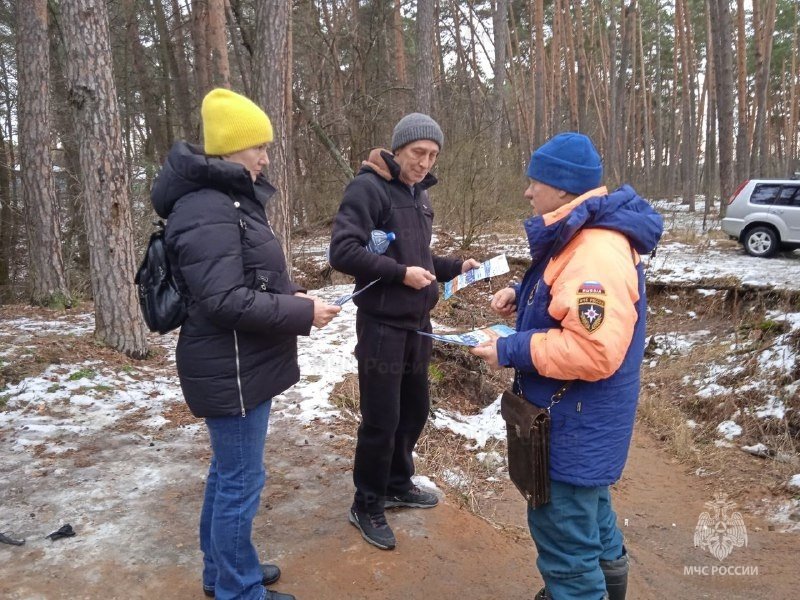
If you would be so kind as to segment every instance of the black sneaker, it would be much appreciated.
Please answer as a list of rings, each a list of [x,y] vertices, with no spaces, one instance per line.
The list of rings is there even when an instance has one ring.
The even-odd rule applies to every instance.
[[[438,504],[439,500],[436,494],[423,490],[415,485],[405,493],[398,496],[392,496],[386,497],[384,505],[386,508],[397,507],[428,508],[434,507]]]
[[[364,539],[369,543],[381,549],[388,550],[394,549],[396,544],[396,540],[394,535],[386,520],[384,513],[371,514],[365,511],[358,510],[354,505],[350,510],[349,515],[349,519],[352,524],[359,529]]]
[[[265,563],[261,565],[263,576],[262,581],[262,585],[267,586],[276,583],[279,579],[281,575],[281,570],[275,565]],[[211,598],[215,597],[215,587],[211,586],[203,585],[203,591],[206,596]],[[289,596],[288,598],[293,598]]]

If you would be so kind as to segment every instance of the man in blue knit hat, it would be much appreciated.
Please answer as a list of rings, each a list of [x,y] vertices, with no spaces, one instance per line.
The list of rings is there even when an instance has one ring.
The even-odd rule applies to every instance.
[[[525,192],[535,215],[524,222],[533,260],[520,285],[497,291],[490,305],[501,316],[517,313],[516,334],[472,349],[493,368],[507,367],[515,369],[515,391],[537,407],[548,409],[551,415],[550,474],[551,501],[528,511],[528,524],[538,552],[537,564],[545,583],[535,600],[624,600],[627,588],[628,558],[612,507],[609,486],[620,478],[629,449],[640,386],[640,366],[644,355],[646,304],[643,266],[639,255],[652,252],[662,233],[662,218],[627,184],[610,193],[602,185],[602,161],[590,139],[581,133],[560,133],[534,152],[528,168],[529,185]]]

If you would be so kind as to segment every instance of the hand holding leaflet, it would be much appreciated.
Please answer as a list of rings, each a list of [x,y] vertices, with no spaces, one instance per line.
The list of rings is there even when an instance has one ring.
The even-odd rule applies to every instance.
[[[337,306],[341,306],[373,285],[381,280],[379,278],[372,281],[359,290],[349,294],[344,295],[335,300],[333,304]]]
[[[456,334],[438,334],[416,331],[421,335],[433,338],[434,340],[468,346],[475,347],[482,343],[500,338],[515,333],[514,329],[503,324],[496,324],[484,328],[478,329],[468,332]]]
[[[478,267],[460,275],[448,282],[444,283],[444,290],[443,299],[448,299],[459,290],[475,282],[486,278],[508,273],[510,269],[509,268],[506,255],[502,254],[484,262]]]

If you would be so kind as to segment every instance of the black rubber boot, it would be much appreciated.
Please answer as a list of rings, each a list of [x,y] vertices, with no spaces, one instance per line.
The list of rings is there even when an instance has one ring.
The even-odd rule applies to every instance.
[[[600,560],[600,565],[605,577],[607,591],[609,600],[625,600],[626,596],[629,567],[629,563],[628,554],[626,553],[618,559],[611,561],[606,561]]]

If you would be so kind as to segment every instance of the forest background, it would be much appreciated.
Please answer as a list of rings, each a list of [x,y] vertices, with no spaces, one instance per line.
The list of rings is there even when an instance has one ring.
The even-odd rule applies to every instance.
[[[561,130],[580,130],[593,137],[604,158],[606,183],[611,187],[628,181],[646,197],[681,197],[690,210],[720,213],[737,184],[750,177],[786,177],[800,170],[798,123],[800,116],[800,3],[795,0],[492,0],[0,0],[0,301],[66,308],[81,298],[95,301],[96,338],[134,358],[147,355],[147,342],[132,280],[136,262],[152,228],[149,186],[174,140],[201,141],[199,102],[212,87],[230,87],[255,99],[267,110],[277,133],[267,175],[279,191],[269,215],[291,261],[293,234],[328,227],[344,187],[372,147],[387,145],[396,120],[411,110],[429,113],[441,123],[447,142],[435,171],[442,183],[433,190],[438,222],[466,248],[497,219],[521,216],[519,199],[531,149]]]

